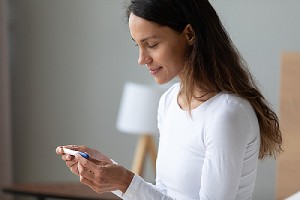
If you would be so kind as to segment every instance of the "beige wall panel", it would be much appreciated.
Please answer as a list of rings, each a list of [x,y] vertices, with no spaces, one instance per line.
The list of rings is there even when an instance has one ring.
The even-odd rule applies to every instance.
[[[293,194],[300,190],[300,53],[284,53],[282,56],[281,83],[280,106],[280,123],[283,135],[284,143],[284,153],[279,157],[278,162],[278,173],[277,196],[280,200]]]

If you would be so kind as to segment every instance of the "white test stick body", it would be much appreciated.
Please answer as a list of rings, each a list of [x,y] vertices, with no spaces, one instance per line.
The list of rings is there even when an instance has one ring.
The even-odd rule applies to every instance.
[[[86,153],[85,153],[78,151],[73,150],[66,148],[62,147],[64,148],[62,148],[64,153],[67,154],[75,156],[78,152],[82,157],[83,157],[87,159],[89,158],[89,155]]]
[[[78,152],[79,154],[79,151],[71,150],[72,149],[63,148],[63,152],[66,154],[74,155],[75,156]]]

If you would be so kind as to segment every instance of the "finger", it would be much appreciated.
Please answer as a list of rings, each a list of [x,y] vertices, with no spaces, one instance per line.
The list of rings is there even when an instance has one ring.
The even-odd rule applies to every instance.
[[[67,161],[72,161],[72,160],[77,162],[77,159],[75,158],[76,157],[68,154],[63,154],[62,156],[62,160]]]
[[[79,145],[67,145],[62,147],[67,148],[69,149],[78,151],[80,147]]]
[[[68,145],[64,146],[64,147],[69,149],[78,151],[83,152],[85,152],[89,150],[89,148],[87,146],[83,145]]]
[[[95,172],[99,170],[100,169],[94,168],[88,168],[84,166],[79,162],[77,166],[78,167],[78,171],[79,175],[85,178],[86,179],[91,180],[89,181],[94,181],[95,179]]]
[[[63,149],[62,151],[63,146],[58,146],[56,149],[56,153],[59,154],[63,154]]]
[[[78,163],[74,161],[66,161],[66,165],[69,167],[71,167],[76,164]]]
[[[80,182],[83,184],[88,186],[94,190],[95,187],[96,189],[96,186],[94,182],[80,175]]]
[[[88,180],[92,182],[96,182],[96,179],[95,172],[90,169],[84,168],[84,170],[79,170],[78,168],[78,171],[79,175]]]
[[[91,157],[87,159],[97,165],[102,165],[100,166],[104,165],[111,164],[111,163],[107,161],[97,160],[93,158],[92,159]]]
[[[60,155],[67,155],[69,154],[65,154],[63,147],[64,148],[68,147],[71,148],[72,146],[76,146],[74,145],[69,145],[65,146],[58,146],[56,149],[56,153]],[[65,160],[70,160],[75,157],[71,157],[71,155],[70,155],[65,157],[63,156],[62,159]]]
[[[94,177],[94,175],[92,171],[91,170],[87,170],[87,168],[84,168],[79,162],[79,170],[82,171],[78,173],[80,173],[80,182],[88,186],[95,191],[95,192],[100,193],[111,191],[113,190],[110,186],[109,184],[103,184],[102,182],[98,182],[97,179],[97,177]],[[112,189],[109,189],[110,188]]]
[[[107,192],[112,190],[105,190],[105,188],[103,187],[101,187],[96,184],[92,181],[85,178],[81,176],[80,177],[80,182],[85,185],[86,185],[96,192],[100,194],[101,193]]]
[[[98,165],[99,167],[104,166],[108,164],[112,164],[106,161],[97,160],[92,158],[87,158],[89,159],[83,158],[80,154],[76,154],[75,157],[76,160],[82,165],[83,165],[84,168],[91,169],[93,171],[97,170]]]
[[[79,173],[77,165],[78,164],[74,165],[69,168],[71,172],[77,175],[79,175]]]
[[[85,178],[81,176],[80,177],[80,182],[85,185],[89,186],[91,189],[100,194],[106,192],[110,192],[116,190],[116,187],[114,186],[109,184],[105,184],[99,185],[92,181]]]
[[[95,164],[89,160],[83,157],[79,154],[76,154],[75,157],[78,162],[84,166],[82,167],[89,168],[95,167]]]

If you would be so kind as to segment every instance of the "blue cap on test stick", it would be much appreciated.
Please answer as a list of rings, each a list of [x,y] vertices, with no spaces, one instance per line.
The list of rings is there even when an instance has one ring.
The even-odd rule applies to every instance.
[[[87,159],[89,158],[89,155],[87,153],[79,152],[78,152],[81,156]]]

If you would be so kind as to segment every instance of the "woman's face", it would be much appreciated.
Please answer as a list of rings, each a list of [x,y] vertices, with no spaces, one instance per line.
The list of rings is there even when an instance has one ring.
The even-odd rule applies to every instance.
[[[170,28],[166,26],[162,26],[156,23],[146,20],[135,15],[131,13],[129,19],[129,27],[132,38],[136,43],[139,48],[139,54],[138,63],[141,65],[146,65],[150,72],[150,74],[154,76],[155,80],[158,84],[162,84],[166,83],[171,80],[178,75],[182,71],[184,63],[185,57],[185,53],[188,45],[185,33],[179,33]]]

